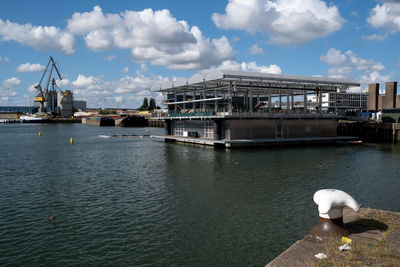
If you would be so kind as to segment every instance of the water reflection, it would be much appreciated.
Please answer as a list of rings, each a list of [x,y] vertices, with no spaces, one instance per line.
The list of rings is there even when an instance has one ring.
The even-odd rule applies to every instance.
[[[318,215],[317,208],[312,199],[314,192],[323,188],[339,188],[352,195],[365,206],[399,211],[398,193],[400,186],[398,168],[400,145],[318,146],[242,149],[228,150],[208,147],[168,143],[147,139],[104,139],[97,136],[103,134],[141,134],[145,129],[87,127],[83,125],[48,126],[44,125],[34,125],[27,127],[2,127],[0,141],[5,156],[0,157],[0,213],[4,215],[0,221],[4,246],[0,246],[0,265],[16,262],[30,265],[75,264],[152,265],[209,265],[264,265],[305,234],[316,222]],[[48,222],[47,215],[57,215],[53,223]],[[72,135],[76,140],[74,145],[69,144],[68,139]],[[40,138],[37,134],[38,129],[44,133]],[[156,135],[157,129],[151,129]]]

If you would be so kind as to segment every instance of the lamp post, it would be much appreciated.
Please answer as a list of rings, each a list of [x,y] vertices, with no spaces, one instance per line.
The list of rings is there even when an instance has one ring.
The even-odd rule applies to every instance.
[[[9,95],[10,87],[8,87],[7,90],[8,94],[7,92],[7,105],[8,113],[10,111],[9,102]]]

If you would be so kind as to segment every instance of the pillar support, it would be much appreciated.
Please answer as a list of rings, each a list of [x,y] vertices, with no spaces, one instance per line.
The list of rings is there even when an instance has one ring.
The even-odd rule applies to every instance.
[[[308,112],[307,111],[307,92],[305,89],[303,93],[304,93],[303,103],[304,109],[304,113]]]
[[[272,92],[271,94],[272,89],[270,87],[268,90],[268,112],[271,113],[272,109]]]

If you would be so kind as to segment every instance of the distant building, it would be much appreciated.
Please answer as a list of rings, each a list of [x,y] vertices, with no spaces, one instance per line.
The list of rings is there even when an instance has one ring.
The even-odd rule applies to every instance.
[[[322,94],[322,101],[321,106],[322,110],[329,112],[333,112],[341,114],[345,113],[347,111],[366,111],[367,107],[368,93],[356,93],[346,92],[340,91],[342,92],[331,92]],[[311,106],[316,106],[317,100],[317,95],[312,95],[308,98],[311,103]]]
[[[79,110],[84,111],[86,108],[86,101],[78,100],[74,100],[73,103],[74,110]]]
[[[67,90],[64,92],[58,92],[57,95],[57,106],[56,110],[58,110],[58,113],[63,117],[68,117],[73,116],[74,111],[73,108],[73,103],[74,103],[73,99],[73,95],[71,91]]]
[[[397,95],[397,82],[387,82],[386,85],[385,95],[379,95],[379,83],[369,84],[368,91],[368,96],[367,111],[377,111],[387,109],[400,108],[400,95]]]
[[[37,113],[39,108],[38,106],[0,106],[0,113],[29,113],[34,114],[32,113]]]

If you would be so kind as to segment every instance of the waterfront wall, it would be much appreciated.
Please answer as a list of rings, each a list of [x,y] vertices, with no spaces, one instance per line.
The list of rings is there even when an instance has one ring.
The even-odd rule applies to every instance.
[[[164,127],[164,121],[160,120],[151,119],[151,117],[148,121],[148,126],[151,127]]]
[[[94,126],[115,126],[115,121],[113,118],[105,117],[89,117],[87,118],[83,118],[82,121],[83,124]]]
[[[339,136],[358,136],[362,140],[368,142],[396,142],[400,141],[400,123],[380,123],[358,122],[353,123],[339,123],[337,131]]]

